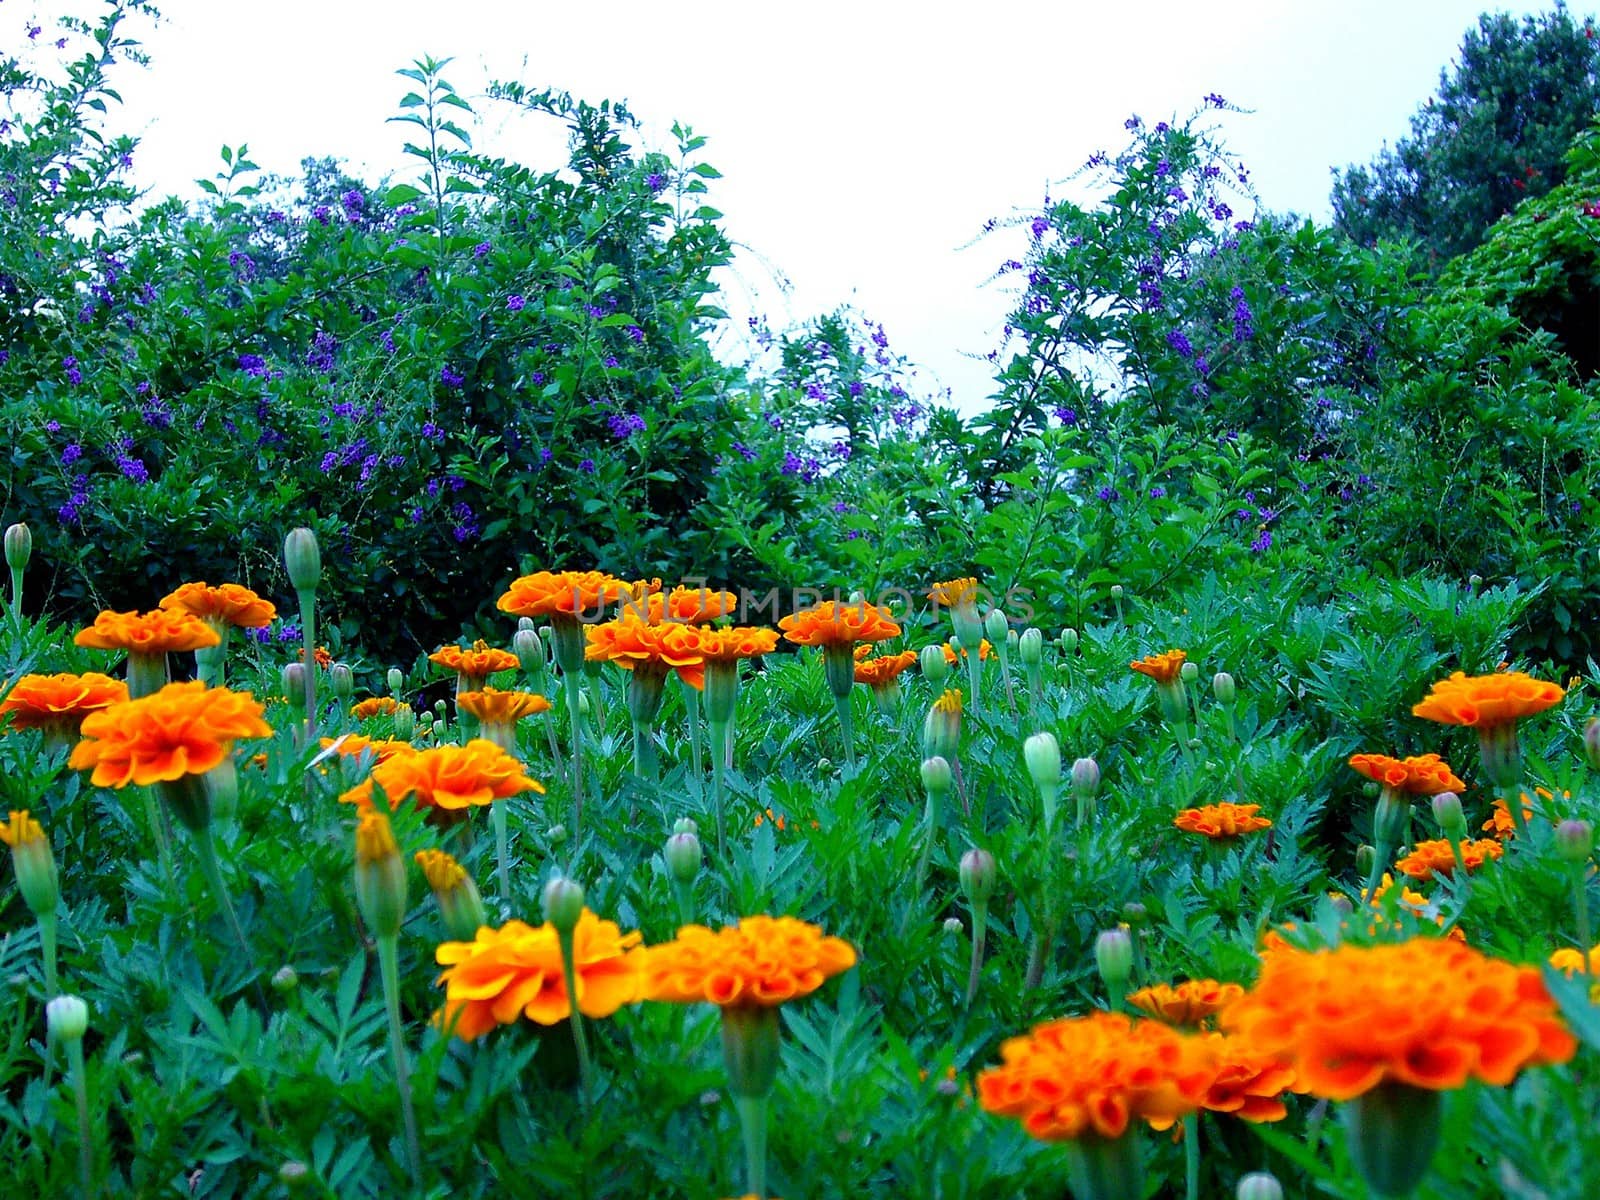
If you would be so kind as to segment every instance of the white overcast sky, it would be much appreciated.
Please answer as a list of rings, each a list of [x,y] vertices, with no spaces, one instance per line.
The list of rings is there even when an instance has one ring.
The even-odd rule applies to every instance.
[[[263,168],[291,174],[302,157],[333,155],[370,180],[411,171],[399,151],[406,127],[384,123],[409,84],[393,73],[423,54],[455,58],[446,75],[486,120],[480,145],[542,169],[562,165],[565,139],[547,120],[509,114],[481,97],[490,78],[565,89],[587,100],[625,99],[643,120],[642,145],[671,151],[674,119],[710,137],[703,156],[725,174],[710,195],[742,253],[723,290],[736,320],[758,311],[779,327],[849,302],[885,327],[892,348],[920,364],[922,389],[950,388],[962,409],[978,409],[990,390],[991,368],[977,359],[997,344],[1008,302],[1002,289],[982,283],[1016,247],[998,235],[972,244],[984,222],[1032,207],[1097,149],[1118,149],[1131,112],[1151,121],[1189,114],[1210,91],[1251,112],[1225,115],[1220,131],[1245,163],[1265,207],[1328,219],[1329,166],[1364,161],[1400,135],[1485,5],[1481,0],[1153,0],[951,3],[713,0],[691,3],[507,0],[159,0],[164,20],[145,37],[151,69],[123,71],[116,82],[127,103],[112,125],[141,137],[135,177],[158,194],[196,195],[192,180],[219,169],[218,148],[245,143]],[[0,46],[17,46],[36,13],[53,41],[52,13],[95,11],[89,0],[0,0]]]

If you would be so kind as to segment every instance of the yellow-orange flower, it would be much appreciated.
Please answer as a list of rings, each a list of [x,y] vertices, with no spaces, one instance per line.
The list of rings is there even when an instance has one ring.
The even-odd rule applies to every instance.
[[[515,669],[519,664],[517,657],[508,651],[489,647],[484,640],[478,639],[468,651],[454,645],[444,646],[429,656],[429,661],[472,680],[482,680],[497,672]]]
[[[1491,814],[1481,827],[1483,831],[1490,832],[1494,838],[1501,840],[1514,835],[1516,831],[1514,819],[1505,799],[1501,797],[1496,797],[1493,804]],[[1523,816],[1525,820],[1532,820],[1535,814],[1529,806],[1532,802],[1527,793],[1521,793],[1520,798],[1523,803]],[[1536,793],[1545,800],[1553,799],[1552,792],[1543,788],[1536,788]],[[1563,792],[1564,798],[1570,799],[1570,792]]]
[[[1397,944],[1304,951],[1283,945],[1264,958],[1259,983],[1220,1017],[1225,1028],[1243,1034],[1255,1048],[1273,1055],[1295,1070],[1297,1089],[1332,1100],[1349,1100],[1387,1082],[1434,1090],[1458,1089],[1472,1077],[1497,1086],[1508,1084],[1524,1066],[1568,1061],[1577,1048],[1536,968],[1491,959],[1463,943],[1445,939],[1417,938]]]
[[[941,644],[941,651],[947,663],[953,666],[967,657],[967,650],[964,646],[959,652],[948,642]],[[978,657],[981,662],[990,658],[993,648],[988,639],[984,638],[980,640]]]
[[[698,649],[705,662],[730,662],[771,653],[776,650],[778,635],[775,630],[757,627],[730,627],[719,629],[704,628],[696,630]]]
[[[355,703],[350,710],[351,716],[357,720],[366,720],[382,715],[388,715],[397,711],[400,703],[392,697],[371,697]]]
[[[486,687],[480,691],[464,692],[457,696],[457,708],[475,717],[484,724],[497,724],[510,725],[525,717],[548,711],[551,707],[549,701],[540,694],[517,691],[504,691]]]
[[[884,687],[898,678],[900,674],[919,660],[916,651],[907,650],[895,655],[864,659],[857,662],[854,669],[855,682],[877,688]]]
[[[1122,1137],[1132,1119],[1141,1119],[1162,1130],[1199,1107],[1216,1077],[1215,1052],[1201,1037],[1186,1036],[1156,1021],[1134,1021],[1121,1014],[1096,1012],[1084,1017],[1065,1018],[1036,1026],[1028,1036],[1008,1039],[1001,1046],[1002,1065],[982,1071],[977,1079],[980,1105],[993,1114],[1020,1118],[1026,1132],[1040,1140],[1072,1140],[1092,1134],[1108,1140]]]
[[[431,891],[438,893],[447,893],[462,885],[467,878],[467,873],[454,857],[443,851],[431,848],[415,852],[414,859],[423,872]]]
[[[609,661],[629,670],[642,666],[660,671],[675,670],[686,683],[698,689],[703,687],[703,655],[700,648],[700,629],[684,624],[649,625],[629,617],[583,627],[586,639],[585,659],[589,661]]]
[[[392,807],[410,796],[417,808],[457,811],[484,805],[529,791],[544,792],[544,787],[526,775],[520,763],[491,742],[482,738],[469,741],[465,746],[447,745],[396,755],[378,763],[367,780],[339,796],[341,802],[355,803],[364,809],[372,806],[374,785],[381,789]]]
[[[1585,969],[1583,952],[1579,949],[1571,947],[1562,947],[1551,953],[1548,960],[1550,966],[1569,978]],[[1600,970],[1600,944],[1589,951],[1590,968]],[[5,836],[0,831],[0,839]]]
[[[1206,1091],[1201,1107],[1207,1110],[1231,1115],[1250,1122],[1275,1122],[1287,1116],[1287,1109],[1281,1098],[1284,1092],[1296,1090],[1296,1076],[1293,1069],[1239,1036],[1212,1033],[1204,1035],[1216,1058],[1214,1076]]]
[[[1465,789],[1465,783],[1455,776],[1448,765],[1436,753],[1399,759],[1377,754],[1356,754],[1349,759],[1349,765],[1359,773],[1395,791],[1413,795],[1436,795],[1446,791],[1459,792]]]
[[[96,786],[120,788],[130,783],[145,785],[209,771],[228,757],[235,739],[271,736],[272,730],[262,718],[263,708],[250,694],[208,687],[200,681],[168,684],[151,695],[88,714],[81,727],[83,739],[73,750],[68,765],[75,769],[93,768],[92,781]]]
[[[352,733],[343,735],[338,738],[324,737],[320,739],[320,746],[325,750],[337,743],[337,753],[349,757],[358,757],[365,752],[373,755],[377,762],[382,762],[401,754],[415,753],[417,749],[411,742],[397,739],[375,739]]]
[[[13,850],[46,840],[41,824],[31,816],[29,810],[10,810],[6,822],[0,824],[0,841]]]
[[[854,966],[856,951],[846,942],[794,917],[746,916],[737,925],[715,930],[696,925],[683,926],[674,941],[648,948],[644,964],[644,998],[654,1000],[687,1003],[705,1001],[724,1007],[753,1008],[774,1007],[816,991],[827,979]]]
[[[315,646],[313,650],[313,662],[320,668],[327,669],[332,666],[333,660],[332,655],[325,646]],[[297,652],[297,660],[304,663],[305,659],[305,650],[302,645]]]
[[[199,618],[182,609],[157,609],[146,613],[102,611],[91,626],[78,632],[73,640],[77,646],[155,656],[170,652],[181,652],[219,645],[220,635]]]
[[[1257,804],[1240,805],[1229,802],[1220,803],[1186,809],[1177,814],[1172,823],[1181,830],[1201,834],[1214,839],[1228,838],[1269,828],[1273,825],[1270,819],[1257,816],[1261,806]]]
[[[1480,728],[1502,725],[1543,711],[1560,702],[1565,694],[1560,685],[1538,680],[1522,672],[1504,672],[1486,676],[1467,676],[1458,670],[1445,680],[1435,682],[1428,696],[1413,706],[1414,716],[1442,723]]]
[[[979,581],[974,577],[964,577],[958,579],[933,583],[928,593],[928,598],[936,604],[946,607],[974,606],[977,600]]]
[[[192,582],[183,585],[160,600],[160,609],[186,611],[199,618],[220,624],[248,628],[258,628],[269,624],[276,616],[276,607],[247,587],[230,583],[213,587],[201,582]]]
[[[759,828],[764,824],[770,821],[779,832],[786,832],[789,822],[783,814],[775,814],[772,808],[768,808],[761,812],[756,814],[753,821],[753,828]],[[810,826],[813,830],[820,829],[820,824],[817,820],[811,819]]]
[[[1422,841],[1415,844],[1411,852],[1396,863],[1396,869],[1418,881],[1425,881],[1437,875],[1450,876],[1455,870],[1455,858],[1449,841],[1444,839]],[[1500,859],[1504,852],[1500,842],[1490,839],[1475,841],[1461,841],[1460,846],[1463,862],[1468,871],[1474,870],[1490,859]]]
[[[1178,680],[1183,666],[1187,659],[1186,652],[1174,649],[1158,654],[1149,655],[1142,659],[1130,662],[1130,670],[1147,676],[1159,684],[1170,685]]]
[[[734,593],[703,588],[687,588],[679,586],[664,594],[658,591],[651,592],[641,601],[637,596],[623,601],[622,616],[643,620],[650,624],[675,623],[700,624],[733,614],[738,609],[738,598]]]
[[[21,676],[0,704],[0,714],[10,713],[13,729],[46,728],[75,733],[87,714],[127,701],[129,697],[127,684],[100,673],[62,674],[51,675],[32,674]]]
[[[542,1025],[552,1025],[571,1016],[558,934],[551,924],[535,927],[513,919],[499,929],[481,926],[472,942],[445,942],[436,949],[436,962],[447,967],[435,982],[446,986],[446,1000],[434,1021],[469,1042],[502,1024],[512,1024],[522,1015]],[[585,907],[573,932],[573,964],[578,1010],[587,1017],[605,1017],[640,998],[641,936],[638,932],[623,933],[615,922],[601,919]]]
[[[1208,979],[1187,980],[1176,985],[1159,984],[1137,990],[1128,995],[1127,1002],[1149,1015],[1171,1025],[1186,1027],[1198,1027],[1245,994],[1243,987],[1233,983],[1222,983]]]
[[[497,608],[514,616],[571,618],[576,619],[587,613],[597,612],[606,604],[618,601],[629,587],[624,581],[599,571],[567,571],[555,573],[542,571],[516,579],[497,601]]]
[[[886,611],[863,600],[850,603],[827,601],[783,618],[778,623],[785,639],[798,645],[817,646],[852,646],[858,642],[882,641],[900,635],[901,629]]]
[[[1369,899],[1365,888],[1361,889],[1360,897],[1370,905],[1376,907],[1382,906],[1388,893],[1396,885],[1392,873],[1384,872],[1378,885]],[[1407,886],[1402,886],[1400,901],[1402,905],[1420,914],[1427,910],[1429,902],[1425,896]]]

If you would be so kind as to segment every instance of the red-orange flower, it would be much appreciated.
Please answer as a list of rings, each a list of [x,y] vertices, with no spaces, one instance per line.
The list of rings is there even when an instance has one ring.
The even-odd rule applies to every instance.
[[[443,646],[428,657],[430,661],[471,680],[483,680],[495,673],[518,668],[519,661],[515,655],[507,651],[489,647],[484,640],[478,639],[469,651],[454,645]]]
[[[160,608],[184,610],[199,618],[224,625],[257,629],[268,624],[276,617],[276,607],[247,587],[230,583],[213,587],[201,582],[191,582],[181,586],[160,600]]]
[[[778,635],[774,630],[757,627],[730,627],[718,629],[700,628],[697,632],[697,646],[705,662],[730,662],[771,653],[776,650]]]
[[[15,729],[44,728],[75,733],[87,714],[127,701],[129,697],[127,684],[102,674],[92,672],[83,674],[23,675],[0,703],[0,714],[11,713],[11,727]]]
[[[621,612],[623,617],[643,620],[650,624],[675,623],[700,624],[733,614],[738,609],[738,598],[734,593],[703,588],[687,588],[679,586],[664,594],[656,590],[648,594],[642,601],[638,598],[624,599]]]
[[[218,645],[221,640],[217,632],[193,614],[180,609],[157,609],[146,613],[102,611],[91,626],[78,632],[73,640],[77,646],[155,656],[170,652],[180,652]]]
[[[1428,696],[1413,706],[1414,716],[1442,723],[1482,728],[1505,724],[1543,711],[1560,702],[1565,694],[1560,685],[1538,680],[1522,672],[1504,672],[1491,675],[1469,677],[1458,670],[1445,680],[1435,682]]]
[[[897,679],[899,675],[919,660],[916,651],[907,650],[897,654],[857,661],[854,670],[855,682],[878,688],[885,687]]]
[[[1204,1036],[1216,1056],[1215,1074],[1206,1091],[1201,1107],[1207,1110],[1231,1115],[1250,1122],[1273,1122],[1283,1119],[1288,1113],[1281,1097],[1285,1091],[1297,1090],[1294,1070],[1241,1037],[1211,1033]]]
[[[774,1007],[816,991],[827,979],[852,967],[856,961],[855,949],[840,938],[824,935],[817,927],[791,917],[761,916],[744,917],[737,925],[715,930],[696,925],[683,926],[674,941],[648,948],[644,964],[644,998],[654,1000],[687,1003],[705,1001],[724,1007],[753,1008]]]
[[[1270,819],[1257,816],[1261,806],[1257,804],[1240,805],[1229,802],[1220,803],[1182,810],[1174,819],[1174,825],[1181,830],[1201,834],[1214,839],[1228,838],[1269,828],[1272,824]]]
[[[549,701],[540,694],[517,691],[504,691],[486,687],[480,691],[464,692],[457,696],[457,708],[475,717],[484,725],[495,724],[510,725],[525,717],[548,711],[551,707]]]
[[[1483,831],[1490,832],[1493,837],[1500,840],[1513,836],[1516,831],[1515,821],[1505,799],[1501,797],[1496,797],[1493,804],[1491,814],[1481,827]],[[1532,803],[1526,793],[1519,793],[1523,804],[1522,814],[1525,820],[1532,820],[1535,814],[1528,805]],[[1536,792],[1543,798],[1548,800],[1553,798],[1552,793],[1543,788],[1536,788]],[[1564,793],[1565,797],[1570,798],[1570,793]]]
[[[589,661],[610,661],[625,669],[635,669],[641,666],[659,671],[676,670],[684,681],[697,689],[703,688],[703,655],[700,648],[700,629],[682,624],[648,625],[633,619],[626,618],[583,627],[586,639],[585,659]]]
[[[599,611],[605,604],[618,601],[629,586],[624,581],[599,571],[567,571],[556,573],[542,571],[516,579],[497,601],[497,608],[514,616],[576,618]]]
[[[1378,754],[1356,754],[1349,759],[1349,765],[1359,773],[1395,791],[1413,795],[1436,795],[1446,791],[1458,793],[1467,785],[1453,774],[1449,766],[1436,753],[1398,759]]]
[[[350,710],[351,716],[357,720],[366,720],[382,715],[392,714],[398,710],[399,702],[392,697],[371,697],[355,703]]]
[[[392,807],[410,796],[418,808],[458,811],[531,791],[543,793],[545,788],[525,774],[521,764],[493,743],[482,738],[470,740],[465,746],[445,745],[408,754],[398,754],[379,763],[366,781],[339,796],[341,802],[357,803],[363,810],[372,806],[374,785],[381,789]]]
[[[1158,654],[1149,655],[1142,659],[1130,662],[1130,670],[1147,676],[1159,684],[1170,685],[1177,681],[1187,657],[1184,651],[1175,649]]]
[[[964,647],[958,652],[948,641],[941,645],[941,650],[947,664],[954,666],[960,661],[966,659],[968,650]],[[985,661],[990,658],[993,648],[988,638],[980,639],[978,656],[980,661]]]
[[[1124,1135],[1131,1120],[1142,1119],[1161,1130],[1199,1108],[1216,1077],[1215,1052],[1204,1038],[1184,1035],[1156,1021],[1134,1021],[1122,1014],[1096,1012],[1084,1017],[1068,1018],[1039,1025],[1027,1036],[1008,1039],[1001,1045],[1002,1065],[983,1071],[977,1079],[980,1105],[991,1113],[1019,1118],[1028,1134],[1041,1140],[1071,1140],[1090,1135],[1113,1140]]]
[[[250,695],[194,681],[167,685],[151,695],[91,713],[82,721],[82,740],[73,750],[68,765],[75,769],[93,768],[92,781],[96,786],[120,788],[130,783],[144,785],[209,771],[225,760],[237,739],[271,736],[272,730],[262,718],[263,706]]]
[[[1418,881],[1425,881],[1437,875],[1447,876],[1454,873],[1456,865],[1450,841],[1443,839],[1421,841],[1415,844],[1411,852],[1396,863],[1396,869]],[[1500,842],[1490,839],[1462,841],[1460,847],[1464,864],[1468,871],[1475,870],[1489,860],[1503,857],[1503,847]]]
[[[436,961],[448,967],[435,981],[447,987],[444,1007],[434,1021],[469,1042],[502,1024],[513,1024],[522,1015],[542,1025],[552,1025],[571,1016],[571,1003],[566,988],[558,933],[551,924],[535,927],[513,919],[499,929],[481,926],[472,942],[445,942],[436,949]],[[585,907],[573,932],[574,981],[579,1011],[589,1017],[608,1017],[621,1007],[638,999],[643,952],[639,932],[623,933],[615,922],[601,919]]]
[[[415,753],[418,748],[408,741],[392,739],[374,739],[350,732],[337,738],[321,737],[319,744],[324,750],[337,745],[337,753],[347,757],[358,757],[364,753],[371,753],[377,762],[382,762],[401,754]]]
[[[1417,938],[1397,944],[1304,951],[1285,945],[1264,958],[1259,983],[1220,1017],[1225,1028],[1244,1035],[1253,1046],[1294,1068],[1298,1089],[1332,1100],[1349,1100],[1387,1082],[1434,1090],[1458,1089],[1472,1077],[1497,1086],[1507,1085],[1524,1066],[1568,1061],[1577,1048],[1536,968],[1491,959],[1461,942],[1432,938]]]
[[[813,646],[853,646],[856,642],[884,640],[901,635],[901,628],[886,611],[864,600],[848,603],[826,601],[781,619],[778,623],[785,639],[795,644]]]
[[[1245,994],[1243,987],[1233,983],[1222,983],[1208,979],[1187,980],[1176,985],[1159,984],[1137,990],[1128,995],[1127,1002],[1149,1015],[1171,1025],[1186,1027],[1198,1027]]]

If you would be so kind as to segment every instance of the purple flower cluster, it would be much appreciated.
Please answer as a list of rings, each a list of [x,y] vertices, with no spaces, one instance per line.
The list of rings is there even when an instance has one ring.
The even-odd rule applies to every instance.
[[[519,294],[513,294],[507,297],[506,306],[509,311],[514,313],[522,311],[526,304],[525,297]]]
[[[248,254],[237,250],[229,253],[229,264],[241,283],[253,282],[257,275],[257,269],[254,259]]]
[[[1254,336],[1253,315],[1244,295],[1243,289],[1236,285],[1231,290],[1229,298],[1235,302],[1233,317],[1234,330],[1233,335],[1235,342],[1243,342],[1249,340]]]
[[[420,433],[424,439],[432,441],[443,441],[446,435],[444,430],[436,423],[430,420],[425,422],[421,428]]]
[[[305,366],[325,375],[332,376],[334,372],[335,359],[338,343],[332,334],[319,330],[305,356]]]
[[[265,379],[269,378],[269,372],[264,360],[260,355],[252,354],[242,354],[238,357],[237,364],[239,369],[248,375],[256,378]]]
[[[344,193],[341,197],[341,203],[346,219],[352,222],[360,220],[364,213],[366,201],[364,194],[359,190],[353,189]]]
[[[592,458],[583,458],[578,464],[578,470],[583,473],[588,474],[595,474],[597,470],[597,466],[595,462]]]
[[[648,190],[653,194],[661,192],[666,186],[666,178],[661,172],[652,172],[646,176],[645,184]]]
[[[625,440],[637,433],[646,431],[647,424],[643,417],[634,413],[622,413],[608,417],[608,427],[612,436],[619,440]]]
[[[1063,406],[1054,409],[1054,416],[1066,427],[1075,427],[1078,423],[1078,415],[1073,408]]]
[[[458,543],[465,542],[480,534],[481,528],[470,505],[463,501],[452,506],[451,513],[455,523],[451,533]]]
[[[83,449],[80,443],[70,443],[63,448],[60,457],[60,461],[63,466],[73,465],[83,457]]]
[[[465,376],[455,372],[450,366],[446,365],[441,368],[440,375],[441,382],[444,386],[452,388],[459,388],[465,383]]]
[[[480,259],[488,254],[492,249],[492,244],[487,241],[476,244],[472,252],[475,259]]]
[[[69,355],[62,358],[62,367],[69,382],[74,385],[81,385],[83,381],[83,375],[75,356]]]
[[[81,510],[88,501],[88,476],[84,474],[74,475],[70,499],[57,509],[58,521],[63,525],[81,524]]]
[[[1186,359],[1194,356],[1194,348],[1185,334],[1181,330],[1175,329],[1168,332],[1166,339],[1170,347]]]
[[[359,437],[356,441],[338,450],[326,453],[321,461],[320,467],[323,473],[328,473],[340,466],[350,466],[363,461],[376,464],[377,456],[371,454],[367,440]],[[368,472],[364,471],[363,480]]]
[[[1096,493],[1097,498],[1106,503],[1113,503],[1119,501],[1121,498],[1120,492],[1113,486],[1108,484],[1100,487]]]

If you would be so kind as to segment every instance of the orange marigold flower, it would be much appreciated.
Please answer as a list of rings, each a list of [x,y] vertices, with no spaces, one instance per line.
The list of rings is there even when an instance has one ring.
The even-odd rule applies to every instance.
[[[1584,955],[1580,949],[1571,947],[1563,947],[1552,952],[1548,959],[1549,965],[1569,978],[1585,970]],[[1600,969],[1600,944],[1589,951],[1590,964],[1592,968]]]
[[[355,703],[350,710],[352,717],[358,720],[366,720],[382,715],[392,714],[398,710],[399,702],[392,697],[371,697]]]
[[[436,962],[447,967],[435,982],[446,987],[445,1005],[433,1020],[469,1042],[500,1025],[514,1023],[521,1015],[547,1027],[571,1016],[558,934],[551,924],[534,927],[513,919],[499,929],[481,926],[472,942],[445,942],[436,949]],[[615,922],[602,919],[585,907],[574,930],[573,963],[578,1010],[588,1017],[606,1017],[639,998],[642,952],[639,932],[623,933]]]
[[[948,664],[954,666],[960,661],[967,658],[967,651],[964,646],[959,652],[948,642],[944,642],[941,647],[942,654]],[[979,652],[979,661],[985,661],[990,658],[993,648],[988,639],[980,639]]]
[[[618,601],[629,587],[624,581],[599,571],[567,571],[555,573],[543,571],[517,578],[497,600],[497,608],[514,616],[579,618],[585,614],[599,611],[605,604]]]
[[[1399,944],[1303,951],[1284,946],[1265,958],[1256,987],[1221,1016],[1223,1026],[1246,1037],[1254,1048],[1277,1057],[1295,1071],[1297,1089],[1332,1100],[1349,1100],[1387,1082],[1434,1090],[1457,1089],[1474,1077],[1495,1086],[1508,1085],[1523,1066],[1568,1061],[1577,1048],[1536,968],[1495,960],[1458,941],[1417,937]]]
[[[378,763],[367,780],[339,796],[341,802],[354,803],[365,809],[372,806],[373,786],[380,788],[392,807],[410,796],[417,808],[457,811],[503,799],[529,791],[544,792],[544,787],[524,774],[521,764],[493,743],[482,738],[470,740],[465,746],[447,745],[393,756]]]
[[[778,635],[775,630],[757,627],[731,627],[719,629],[697,629],[698,648],[705,662],[729,662],[771,653],[776,650]]]
[[[319,745],[325,750],[335,746],[338,754],[349,757],[358,757],[364,752],[372,754],[378,762],[383,762],[398,755],[416,752],[416,747],[409,741],[393,739],[375,739],[352,733],[334,737],[322,737]]]
[[[978,580],[974,577],[965,577],[953,580],[934,583],[928,593],[928,598],[936,604],[946,607],[972,606],[976,604],[978,591]]]
[[[176,609],[186,611],[199,618],[220,624],[245,628],[259,628],[268,624],[277,616],[275,606],[247,587],[230,583],[213,587],[201,582],[192,582],[183,585],[163,598],[159,605],[161,609]]]
[[[1458,792],[1464,790],[1466,785],[1453,774],[1449,766],[1436,753],[1398,759],[1378,754],[1356,754],[1349,759],[1349,765],[1360,774],[1393,790],[1411,795],[1436,795],[1445,791]]]
[[[658,591],[651,592],[641,601],[637,596],[623,601],[621,615],[645,621],[650,624],[675,623],[700,624],[733,614],[738,608],[738,598],[734,593],[703,588],[693,589],[679,586],[664,594]]]
[[[469,651],[454,645],[444,646],[429,656],[429,661],[470,679],[482,680],[497,672],[516,669],[520,662],[513,653],[495,648],[490,648],[483,639],[476,640]]]
[[[1416,842],[1411,852],[1396,863],[1396,869],[1418,881],[1425,881],[1437,875],[1448,876],[1455,871],[1455,858],[1449,841],[1444,839]],[[1482,866],[1485,861],[1502,858],[1503,848],[1500,842],[1490,839],[1474,841],[1462,841],[1460,845],[1464,865],[1469,872]]]
[[[641,666],[662,672],[675,669],[684,681],[698,690],[704,686],[703,655],[701,651],[701,631],[695,627],[681,624],[647,625],[631,617],[583,627],[587,642],[585,657],[587,661],[610,661],[625,669],[635,669]]]
[[[1173,985],[1159,984],[1137,990],[1128,995],[1127,1002],[1153,1017],[1175,1026],[1198,1027],[1244,994],[1243,986],[1232,983],[1222,983],[1208,979],[1197,979]]]
[[[1383,872],[1379,885],[1373,892],[1369,900],[1366,888],[1361,889],[1360,898],[1371,906],[1377,907],[1382,905],[1387,894],[1395,885],[1394,876],[1388,872]],[[1402,886],[1400,901],[1402,905],[1420,914],[1426,912],[1430,902],[1425,896],[1407,886]],[[1446,848],[1448,855],[1448,844]]]
[[[87,714],[127,701],[129,697],[127,684],[100,673],[69,674],[62,673],[53,675],[30,674],[21,676],[0,704],[0,714],[11,713],[11,727],[15,729],[49,728],[75,732]]]
[[[313,650],[313,659],[317,667],[328,669],[334,661],[330,652],[325,646],[315,646]],[[305,651],[302,645],[297,652],[297,661],[303,663],[305,659]]]
[[[854,671],[855,682],[874,687],[883,687],[894,681],[903,672],[919,660],[916,651],[907,650],[895,655],[864,659],[857,662]]]
[[[1258,804],[1241,805],[1228,802],[1214,804],[1182,810],[1174,819],[1173,824],[1182,831],[1201,834],[1214,839],[1227,838],[1271,828],[1272,820],[1255,815],[1262,807]]]
[[[102,611],[91,626],[78,632],[73,640],[77,646],[149,655],[188,651],[220,644],[220,635],[199,618],[182,609],[157,609],[146,613]]]
[[[788,822],[783,814],[775,814],[772,808],[767,808],[761,813],[757,813],[753,822],[753,828],[759,828],[764,824],[770,821],[778,831],[783,832],[787,830]],[[810,821],[810,826],[813,830],[820,829],[820,823],[814,819]]]
[[[652,1000],[687,1003],[704,1001],[725,1007],[753,1008],[774,1007],[816,991],[829,978],[851,968],[856,963],[856,950],[840,938],[823,935],[819,928],[795,918],[760,915],[742,918],[737,925],[714,930],[698,925],[683,926],[674,941],[648,948],[644,964],[644,997]]]
[[[1122,1014],[1096,1012],[1087,1016],[1058,1020],[1036,1026],[1028,1036],[1008,1039],[1001,1046],[1002,1065],[982,1071],[977,1080],[980,1105],[993,1114],[1020,1118],[1027,1133],[1041,1140],[1073,1140],[1090,1134],[1113,1140],[1124,1135],[1131,1119],[1142,1119],[1161,1130],[1199,1108],[1216,1077],[1215,1052],[1204,1039],[1184,1035],[1156,1021],[1134,1021]]]
[[[848,603],[826,601],[783,618],[778,623],[785,639],[795,644],[826,647],[880,641],[899,636],[902,630],[887,611],[865,601]]]
[[[1147,676],[1159,684],[1170,685],[1177,681],[1187,657],[1184,651],[1175,649],[1158,654],[1149,655],[1142,659],[1130,662],[1130,670]]]
[[[469,713],[485,724],[512,724],[525,717],[548,711],[552,706],[543,695],[512,690],[507,691],[486,687],[480,691],[463,692],[456,699],[458,709]]]
[[[1228,1114],[1250,1122],[1275,1122],[1287,1116],[1287,1108],[1281,1098],[1284,1092],[1296,1090],[1296,1075],[1292,1068],[1238,1036],[1211,1033],[1204,1035],[1216,1058],[1215,1075],[1200,1106],[1207,1110]]]
[[[207,687],[201,681],[168,684],[151,695],[88,714],[81,725],[83,740],[73,749],[68,765],[75,769],[93,768],[92,781],[96,786],[120,788],[130,783],[145,785],[209,771],[228,757],[235,739],[271,736],[272,730],[262,718],[263,706],[248,693]]]
[[[1441,723],[1484,728],[1505,724],[1543,711],[1560,702],[1565,694],[1560,685],[1538,680],[1522,672],[1505,672],[1492,675],[1470,677],[1458,671],[1444,680],[1435,682],[1428,696],[1413,706],[1413,715]]]
[[[1494,801],[1490,817],[1481,826],[1482,830],[1490,833],[1495,838],[1501,840],[1514,835],[1516,831],[1514,819],[1505,799],[1497,796]],[[1523,804],[1523,816],[1525,820],[1532,820],[1536,814],[1530,806],[1532,801],[1526,793],[1519,793]],[[1546,800],[1553,800],[1553,794],[1548,790],[1541,787],[1535,789],[1537,795]],[[1562,796],[1566,799],[1570,799],[1570,792],[1564,791]]]

